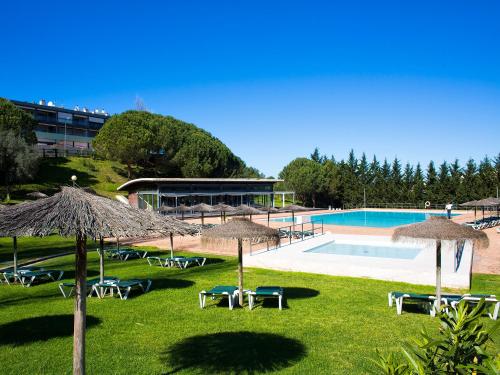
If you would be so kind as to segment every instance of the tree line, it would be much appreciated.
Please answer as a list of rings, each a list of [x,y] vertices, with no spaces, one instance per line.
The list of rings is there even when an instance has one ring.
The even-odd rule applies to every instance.
[[[459,203],[496,195],[500,184],[500,153],[492,158],[485,156],[479,163],[470,158],[464,166],[457,160],[450,162],[445,161],[438,165],[431,160],[425,167],[418,163],[414,165],[408,163],[404,164],[396,157],[391,163],[386,159],[380,161],[375,155],[370,161],[364,152],[358,160],[353,149],[346,160],[336,161],[334,157],[321,155],[317,147],[309,158],[298,158],[292,161],[280,172],[279,177],[285,180],[280,188],[294,190],[299,198],[304,204],[319,207],[350,205],[363,205],[365,197],[368,204],[385,203],[408,203],[418,205],[428,201],[432,204],[443,204],[448,202]]]

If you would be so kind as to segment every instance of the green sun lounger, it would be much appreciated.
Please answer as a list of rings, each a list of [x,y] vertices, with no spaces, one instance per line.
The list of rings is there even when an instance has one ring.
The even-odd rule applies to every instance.
[[[495,295],[479,294],[464,294],[460,299],[451,301],[451,306],[455,309],[460,301],[464,300],[469,304],[478,304],[483,298],[487,305],[493,306],[493,312],[488,312],[488,316],[493,320],[497,320],[499,315],[500,307],[500,302]]]
[[[229,309],[232,310],[234,306],[235,299],[238,295],[238,288],[234,286],[216,286],[208,291],[202,290],[199,294],[199,298],[200,308],[203,309],[206,303],[206,297],[209,296],[213,300],[219,298],[223,298],[227,297],[228,299]]]
[[[21,283],[24,287],[29,287],[36,281],[47,280],[56,281],[61,279],[65,271],[59,270],[33,270],[35,271],[30,271],[19,273],[19,271],[17,275],[14,275]]]
[[[171,267],[175,261],[185,259],[183,258],[187,258],[183,256],[165,257],[155,256],[151,256],[146,258],[150,266],[157,264],[161,266],[162,267]]]
[[[389,307],[391,307],[395,301],[396,305],[396,310],[398,315],[402,314],[403,305],[406,303],[414,303],[423,305],[428,311],[431,316],[435,316],[436,309],[435,309],[437,297],[433,294],[424,294],[401,292],[394,291],[388,293],[388,299]],[[460,299],[462,295],[452,294],[441,294],[441,300],[444,304],[448,305],[450,300]]]
[[[138,289],[144,293],[148,292],[152,284],[152,280],[148,279],[128,279],[130,280],[112,281],[106,281],[102,283],[97,283],[92,286],[92,289],[96,294],[99,298],[103,298],[108,291],[111,296],[113,296],[113,292],[116,291],[121,300],[126,300],[129,294],[132,289]],[[99,292],[102,287],[102,293]]]
[[[45,270],[41,267],[33,266],[26,266],[22,267],[18,267],[17,269],[17,273],[14,273],[14,268],[12,267],[7,268],[0,271],[1,275],[2,273],[3,278],[2,282],[4,282],[10,285],[11,282],[15,282],[17,280],[21,281],[20,277],[23,273],[35,271],[40,271]]]
[[[64,282],[66,283],[61,283],[59,284],[59,288],[64,298],[70,297],[73,294],[75,286],[76,286],[75,282]],[[92,287],[96,284],[100,282],[100,278],[96,278],[88,280],[87,281],[87,287],[88,297],[91,297],[94,291]],[[112,281],[118,282],[119,280],[120,279],[112,276],[106,276],[108,277],[104,277],[104,282],[114,282]]]
[[[257,299],[274,298],[278,298],[278,305],[280,310],[282,310],[282,303],[284,292],[282,287],[276,286],[261,286],[257,287],[255,291],[248,291],[247,294],[249,298],[249,308],[251,311]]]
[[[203,266],[205,263],[207,258],[203,257],[181,257],[177,258],[173,258],[172,261],[172,265],[176,265],[180,268],[186,268],[190,265],[194,264],[199,266]]]

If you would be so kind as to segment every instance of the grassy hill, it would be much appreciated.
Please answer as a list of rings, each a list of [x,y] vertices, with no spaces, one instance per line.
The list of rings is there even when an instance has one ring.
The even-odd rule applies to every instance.
[[[89,187],[95,190],[99,194],[104,196],[113,197],[118,194],[126,194],[123,192],[116,192],[117,187],[127,181],[127,174],[125,166],[117,162],[99,160],[95,160],[91,158],[73,157],[65,158],[49,158],[41,159],[39,170],[34,180],[22,185],[18,185],[11,198],[16,201],[24,200],[27,193],[35,191],[40,191],[50,195],[57,191],[61,185],[71,185],[71,176],[76,175],[78,179],[77,184],[82,187]]]

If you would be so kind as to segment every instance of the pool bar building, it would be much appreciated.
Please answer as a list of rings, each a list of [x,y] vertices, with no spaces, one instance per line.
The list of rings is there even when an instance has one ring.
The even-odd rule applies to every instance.
[[[128,191],[128,198],[131,206],[156,210],[163,206],[177,207],[181,204],[190,205],[202,203],[214,205],[222,202],[229,205],[236,206],[242,204],[258,204],[266,206],[273,205],[275,194],[283,194],[283,192],[273,192],[274,183],[282,181],[278,179],[225,178],[140,178],[127,182],[119,187],[118,191]]]

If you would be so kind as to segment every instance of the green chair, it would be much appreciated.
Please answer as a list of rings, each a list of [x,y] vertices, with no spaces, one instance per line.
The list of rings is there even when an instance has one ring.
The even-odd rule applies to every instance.
[[[257,287],[255,291],[248,291],[247,294],[249,298],[249,308],[251,311],[257,299],[274,298],[278,298],[278,305],[280,310],[282,310],[282,303],[284,292],[283,288],[278,286],[261,286]]]
[[[389,307],[393,306],[393,300],[396,304],[396,310],[398,315],[402,314],[403,305],[406,303],[414,303],[422,305],[426,308],[431,316],[435,316],[437,303],[437,299],[435,295],[431,294],[425,294],[411,293],[394,291],[388,293],[388,299]],[[449,301],[462,297],[460,295],[454,294],[441,294],[441,300],[444,304],[448,305]]]
[[[144,293],[148,292],[152,284],[152,280],[148,279],[129,279],[131,280],[111,281],[106,281],[102,283],[97,283],[92,286],[93,291],[99,298],[103,298],[109,289],[109,293],[112,297],[115,289],[121,300],[126,300],[129,294],[132,289],[138,289]],[[102,293],[99,291],[102,287]]]
[[[216,286],[208,291],[202,290],[199,294],[199,298],[200,308],[203,309],[206,303],[206,297],[209,296],[213,300],[219,298],[223,298],[227,297],[228,299],[229,309],[232,310],[234,306],[235,299],[238,295],[238,288],[234,286]]]
[[[69,297],[73,294],[76,283],[74,282],[64,282],[66,283],[61,283],[59,284],[59,288],[64,297],[65,298]],[[87,280],[86,284],[87,284],[88,297],[91,297],[94,291],[93,286],[94,285],[100,282],[100,278],[95,278],[93,279]],[[104,277],[104,282],[114,282],[112,281],[118,282],[119,280],[120,279],[112,276],[106,276],[108,277]],[[69,289],[69,292],[67,292],[67,289]]]

